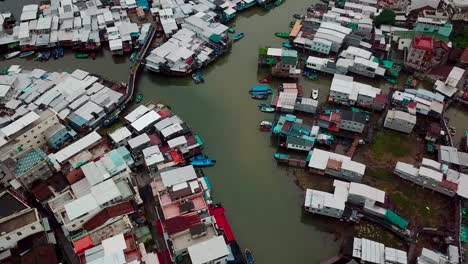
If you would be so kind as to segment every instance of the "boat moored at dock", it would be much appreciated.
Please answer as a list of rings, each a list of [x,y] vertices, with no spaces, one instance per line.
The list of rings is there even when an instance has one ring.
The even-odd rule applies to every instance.
[[[255,262],[255,261],[252,251],[250,249],[246,248],[245,251],[245,256],[247,264],[254,264]]]
[[[254,86],[249,92],[252,94],[272,94],[273,92],[271,88],[264,86]]]
[[[4,58],[8,60],[9,59],[11,59],[17,56],[21,53],[20,51],[16,51],[14,52],[9,53],[5,55],[4,54]]]

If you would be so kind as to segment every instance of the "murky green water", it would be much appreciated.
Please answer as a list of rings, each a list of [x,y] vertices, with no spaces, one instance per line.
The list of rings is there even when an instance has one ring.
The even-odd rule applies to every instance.
[[[288,171],[277,166],[273,158],[275,146],[271,145],[269,136],[258,131],[258,125],[261,121],[273,117],[268,114],[260,113],[256,107],[257,101],[251,100],[247,92],[257,79],[265,77],[260,73],[257,77],[257,49],[264,45],[279,46],[282,41],[273,36],[276,31],[287,31],[293,13],[305,12],[307,5],[310,1],[288,0],[280,7],[268,12],[257,9],[248,11],[239,16],[235,22],[237,31],[246,33],[246,37],[234,44],[232,52],[204,71],[206,83],[195,86],[190,79],[170,79],[144,72],[139,81],[139,93],[144,93],[144,101],[162,102],[168,104],[201,135],[206,144],[206,153],[219,161],[215,167],[206,170],[213,184],[215,199],[226,207],[229,220],[240,246],[252,248],[258,263],[317,263],[337,253],[339,244],[333,240],[332,234],[336,221],[302,215],[303,193],[296,186],[292,175],[288,175]],[[49,70],[73,71],[76,67],[102,75],[110,79],[126,81],[129,66],[125,60],[114,60],[107,52],[95,61],[74,59],[73,54],[67,54],[64,59],[42,63],[22,59],[8,60],[7,64],[21,64],[28,68],[37,67]],[[19,17],[18,0],[8,0],[0,3],[0,10],[4,11],[6,7],[14,7],[13,13]],[[316,82],[308,82],[304,84],[305,94],[309,94],[313,86],[328,87],[330,80]],[[321,94],[323,100],[326,94],[325,89]],[[24,0],[20,3],[32,2]]]

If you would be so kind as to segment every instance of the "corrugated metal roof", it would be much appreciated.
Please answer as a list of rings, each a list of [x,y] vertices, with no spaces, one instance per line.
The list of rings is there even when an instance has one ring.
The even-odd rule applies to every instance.
[[[192,165],[187,166],[173,169],[165,172],[161,172],[161,174],[160,174],[164,187],[169,187],[174,185],[192,180],[197,178],[197,175]]]
[[[95,144],[101,140],[101,137],[97,132],[93,131],[87,135],[77,141],[66,147],[54,154],[56,160],[60,163],[61,163],[67,160],[77,154],[83,150],[84,150]]]
[[[65,209],[69,219],[72,220],[79,217],[99,208],[99,206],[96,200],[92,194],[88,194],[73,201],[64,205]]]

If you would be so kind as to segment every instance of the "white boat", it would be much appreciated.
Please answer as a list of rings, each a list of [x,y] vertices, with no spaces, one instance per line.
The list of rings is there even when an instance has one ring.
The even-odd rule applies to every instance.
[[[319,95],[319,90],[317,89],[313,89],[312,93],[312,97],[314,100],[318,99]]]
[[[13,58],[17,56],[22,52],[19,51],[14,51],[16,52],[12,52],[5,55],[4,56],[5,59],[9,59]]]

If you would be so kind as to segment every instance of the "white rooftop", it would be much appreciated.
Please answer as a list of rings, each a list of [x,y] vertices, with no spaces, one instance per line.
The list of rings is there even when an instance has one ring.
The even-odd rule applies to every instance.
[[[190,180],[198,178],[197,177],[197,175],[192,165],[187,166],[173,169],[165,172],[161,172],[160,176],[165,187],[169,187],[180,183],[186,182]]]
[[[149,126],[153,124],[158,120],[160,119],[160,115],[156,112],[154,111],[150,111],[148,112],[136,120],[130,125],[138,132],[142,131],[144,129]]]
[[[109,137],[114,141],[112,142],[118,143],[125,139],[129,138],[132,134],[128,128],[126,127],[121,127],[114,131],[109,134]]]
[[[77,141],[55,153],[54,156],[57,161],[57,162],[61,163],[67,160],[82,151],[88,148],[96,143],[101,140],[101,136],[95,131],[93,131]]]
[[[92,211],[99,208],[99,206],[96,200],[92,194],[88,194],[84,196],[83,196],[68,203],[64,206],[69,219],[72,220]]]

